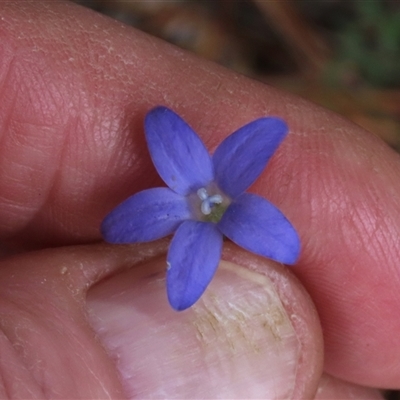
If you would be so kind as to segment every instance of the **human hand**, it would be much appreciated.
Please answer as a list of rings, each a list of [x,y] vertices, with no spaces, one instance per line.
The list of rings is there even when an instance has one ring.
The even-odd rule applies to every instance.
[[[361,386],[399,388],[400,345],[396,339],[400,326],[398,286],[399,280],[397,243],[399,220],[396,180],[400,169],[399,157],[377,139],[346,121],[304,101],[241,77],[118,23],[66,2],[8,2],[0,4],[1,99],[0,230],[2,241],[22,254],[3,257],[0,266],[2,299],[0,309],[2,329],[1,344],[2,398],[119,398],[125,395],[140,398],[312,398],[319,386],[318,398],[380,398],[379,392]],[[295,225],[302,239],[302,255],[298,264],[290,269],[247,253],[228,243],[216,277],[199,303],[183,314],[169,310],[164,285],[166,240],[139,246],[109,246],[100,242],[99,225],[105,214],[128,195],[160,183],[146,150],[142,126],[145,113],[159,103],[177,110],[200,134],[210,150],[235,129],[257,117],[270,114],[282,117],[289,123],[290,134],[251,191],[269,199],[283,211]],[[324,346],[314,303],[323,327]],[[320,380],[323,367],[327,374]]]

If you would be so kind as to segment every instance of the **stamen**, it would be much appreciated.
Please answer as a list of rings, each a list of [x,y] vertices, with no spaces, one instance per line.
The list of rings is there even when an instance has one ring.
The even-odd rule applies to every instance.
[[[201,212],[205,215],[209,215],[211,212],[211,205],[209,199],[205,199],[201,204]]]
[[[212,196],[211,195],[208,199],[210,203],[215,204],[221,204],[223,200],[222,196],[218,194]]]
[[[208,194],[206,189],[204,188],[200,188],[199,190],[198,188],[197,194],[200,199],[201,200],[203,201],[207,199],[208,198]]]

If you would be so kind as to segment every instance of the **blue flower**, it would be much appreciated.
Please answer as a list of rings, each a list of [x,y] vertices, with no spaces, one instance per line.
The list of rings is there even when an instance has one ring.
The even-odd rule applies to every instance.
[[[118,206],[104,219],[101,228],[104,239],[111,243],[132,243],[152,241],[174,233],[167,256],[167,293],[170,304],[176,310],[183,310],[193,305],[201,296],[212,279],[220,260],[224,235],[241,247],[259,255],[287,264],[296,263],[300,249],[300,242],[296,230],[281,212],[263,197],[243,192],[256,180],[289,130],[282,119],[271,117],[258,119],[244,126],[225,139],[211,157],[202,141],[186,122],[170,109],[160,106],[150,110],[145,119],[145,134],[152,161],[159,174],[168,187],[152,188],[133,195]]]

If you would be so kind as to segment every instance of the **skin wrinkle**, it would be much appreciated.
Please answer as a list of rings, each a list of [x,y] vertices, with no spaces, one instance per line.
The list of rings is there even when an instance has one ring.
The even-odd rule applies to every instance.
[[[85,372],[89,372],[99,383],[99,378],[93,373],[92,369],[87,363],[87,345],[80,342],[74,331],[68,331],[64,313],[68,313],[69,307],[67,303],[60,309],[61,296],[55,305],[46,301],[49,291],[56,291],[58,288],[50,286],[43,293],[43,301],[38,301],[33,311],[32,305],[27,298],[25,307],[21,309],[21,295],[18,304],[16,304],[11,314],[19,315],[19,325],[15,326],[8,330],[13,339],[14,347],[19,349],[25,364],[28,368],[40,386],[44,394],[43,398],[52,398],[65,395],[65,391],[60,386],[59,390],[55,389],[50,382],[52,369],[58,366],[65,367],[66,374],[62,377],[64,382],[73,381],[73,377],[68,375],[68,370],[69,358],[73,359],[75,364],[77,358],[82,360],[79,364],[84,366]],[[39,359],[37,354],[40,354],[40,346],[37,346],[34,358],[26,354],[24,350],[27,337],[32,338],[36,341],[40,341],[47,347],[50,354],[54,346],[54,352],[57,353],[57,340],[63,336],[62,342],[67,346],[69,342],[74,344],[74,353],[62,358],[58,360],[54,359],[54,363]],[[40,319],[42,312],[41,308],[51,312],[57,317],[52,321]],[[52,285],[51,280],[45,280],[41,282]],[[25,292],[25,288],[20,288],[22,297]],[[75,392],[76,397],[80,397],[78,392]],[[36,278],[40,281],[42,278],[39,276]],[[56,340],[54,340],[54,333],[56,333]],[[102,383],[100,387],[105,388]],[[13,292],[12,287],[9,292]],[[35,284],[34,280],[31,284]],[[24,317],[20,314],[23,313]]]
[[[112,109],[110,109],[110,118],[104,118],[104,116],[92,115],[87,119],[83,125],[79,124],[80,129],[74,130],[77,132],[82,132],[82,134],[78,135],[78,141],[79,145],[76,149],[82,148],[87,150],[88,154],[82,157],[83,164],[90,164],[90,154],[93,154],[93,148],[98,148],[101,153],[105,147],[108,149],[111,147],[121,150],[119,142],[124,137],[131,141],[130,134],[125,126],[123,128],[120,116],[123,112],[119,111],[117,106]],[[106,163],[103,162],[99,163],[98,168],[106,172],[109,167],[111,156],[108,160],[106,157]],[[92,132],[94,133],[90,136],[85,132]],[[79,165],[75,168],[79,171],[80,167]],[[98,99],[94,98],[94,103],[96,103]],[[85,107],[90,110],[92,106]],[[91,126],[86,125],[90,122]],[[84,168],[82,169],[85,171],[88,169]],[[123,148],[127,148],[124,144]],[[74,154],[72,150],[70,154]]]
[[[14,393],[12,393],[12,387],[16,384],[6,376],[6,371],[5,367],[0,369],[1,372],[0,395],[2,399],[11,399],[14,397]],[[6,338],[9,349],[14,353],[14,350],[6,335],[3,335],[3,332],[0,332],[1,338],[1,343],[0,348],[3,355],[5,355],[6,351],[4,348],[3,338]],[[7,364],[9,365],[9,370],[14,370],[15,363],[14,360],[8,360]],[[9,351],[6,352],[9,353]]]
[[[30,66],[30,70],[21,71],[25,76],[29,76],[30,78],[29,82],[27,82],[27,99],[29,103],[34,105],[34,109],[32,111],[32,116],[36,125],[39,118],[39,126],[52,126],[62,124],[62,115],[57,111],[63,107],[61,92],[64,88],[63,87],[60,91],[57,86],[51,83],[51,77],[48,81],[50,82],[49,86],[45,83],[46,79],[46,71],[40,70],[39,69],[33,73],[32,63]],[[25,83],[22,78],[17,76],[16,79]],[[22,119],[25,115],[21,115]]]
[[[34,224],[36,219],[42,218],[41,214],[43,209],[49,204],[51,204],[52,199],[55,197],[55,194],[58,190],[58,186],[61,181],[62,180],[58,178],[61,176],[62,167],[60,166],[64,165],[65,156],[67,147],[66,144],[68,141],[70,136],[69,133],[70,132],[69,128],[70,124],[67,124],[64,135],[61,135],[61,138],[63,138],[63,142],[60,147],[60,153],[58,157],[58,162],[51,179],[48,180],[48,185],[46,193],[42,193],[43,199],[42,203],[36,210],[35,214],[31,216],[30,220],[28,220],[24,228],[29,228],[30,225]]]
[[[99,120],[99,128],[95,130],[93,137],[93,141],[99,149],[100,151],[104,151],[102,149],[111,145],[115,147],[115,139],[120,137],[125,138],[126,142],[124,145],[129,145],[128,139],[130,140],[132,145],[132,138],[129,130],[129,126],[126,119],[124,114],[119,107],[115,107],[110,113],[110,118],[105,120],[101,118]]]
[[[366,248],[371,248],[375,250],[371,252],[377,263],[387,259],[395,259],[399,257],[399,252],[397,248],[388,248],[384,243],[389,241],[391,234],[393,237],[399,234],[394,226],[393,219],[382,206],[380,202],[376,200],[378,190],[368,182],[364,182],[364,190],[360,190],[363,194],[362,198],[353,199],[352,207],[345,205],[345,208],[355,211],[349,215],[348,224],[341,229],[343,232],[344,242],[353,247],[357,240],[361,252]],[[394,267],[395,276],[399,276]]]
[[[85,370],[89,372],[89,373],[94,379],[97,384],[98,385],[96,385],[91,386],[95,388],[96,386],[100,387],[107,396],[106,398],[112,399],[110,398],[112,398],[107,388],[104,384],[104,383],[93,370],[93,368],[88,365],[87,360],[87,355],[86,353],[83,357],[83,352],[80,352],[76,351],[74,355],[77,359],[81,360],[81,365],[85,365]],[[93,391],[93,399],[95,399],[97,394],[97,391]],[[62,395],[64,394],[60,393],[62,397]]]
[[[51,109],[51,98],[48,94],[48,89],[44,83],[45,76],[41,75],[46,73],[42,70],[40,70],[40,66],[35,63],[30,62],[30,55],[26,58],[22,52],[16,59],[14,65],[13,72],[10,77],[10,82],[18,82],[18,88],[16,92],[18,100],[17,107],[14,108],[12,115],[18,120],[22,122],[29,122],[34,121],[34,125],[53,125],[55,121],[59,116],[53,112],[53,116],[49,118],[50,113],[46,113],[46,108]]]
[[[376,253],[377,259],[382,258],[384,259],[386,257],[382,257],[385,253],[380,245],[378,236],[382,230],[383,224],[387,226],[384,222],[384,218],[381,213],[377,209],[377,213],[373,216],[366,208],[364,204],[360,204],[356,209],[353,219],[354,225],[354,230],[358,231],[358,236],[362,241],[362,246],[367,247],[371,245],[377,250],[374,254]]]
[[[13,96],[12,101],[5,101],[3,100],[8,92],[4,90],[9,81],[9,78],[12,73],[12,69],[15,62],[13,59],[8,68],[6,76],[4,81],[0,81],[1,88],[0,93],[0,101],[2,105],[2,108],[5,112],[4,118],[0,112],[0,122],[1,126],[0,127],[0,133],[3,132],[0,136],[0,149],[4,148],[4,145],[7,139],[7,135],[4,132],[6,132],[6,126],[10,126],[11,116],[11,112],[7,112],[6,105],[9,105],[9,109],[13,109],[15,105],[16,101],[16,96]],[[5,168],[0,164],[0,173],[2,173]]]
[[[24,86],[18,86],[29,88],[28,93],[35,95],[35,99],[30,99],[31,104],[35,107],[35,112],[26,115],[25,98],[21,103],[20,99],[22,93],[20,89],[11,91],[15,94],[14,100],[11,105],[11,110],[5,111],[9,119],[8,126],[14,126],[14,135],[9,136],[3,135],[3,149],[6,136],[9,144],[14,138],[29,143],[31,139],[26,130],[27,127],[33,128],[37,134],[42,126],[42,136],[48,149],[54,152],[54,141],[59,137],[67,141],[67,135],[57,135],[56,131],[56,127],[61,121],[59,117],[61,114],[56,111],[63,106],[61,93],[64,89],[59,91],[53,84],[47,85],[43,82],[47,75],[42,75],[42,70],[37,66],[43,63],[29,63],[31,68],[22,67],[27,60],[23,52],[18,54],[19,60],[15,55],[13,64],[10,68],[7,75],[8,82],[4,81],[4,84],[11,85],[16,82],[30,82]],[[39,198],[36,195],[36,202],[32,204],[25,204],[25,209],[29,206],[32,208],[33,214],[31,213],[29,218],[25,218],[25,226],[34,219],[35,214],[39,213],[41,208],[45,206],[46,202],[46,197],[42,188]],[[29,115],[34,115],[35,122],[30,127]],[[36,159],[30,159],[34,162],[38,162],[42,158],[39,152]],[[37,166],[33,165],[29,167],[33,174]],[[54,126],[54,131],[48,130],[45,127]],[[36,135],[34,144],[37,149],[38,140]],[[52,179],[47,180],[50,185],[55,179],[55,175]],[[45,149],[42,139],[39,145]],[[60,104],[51,106],[55,100]],[[21,125],[20,123],[16,125],[17,121],[26,121]],[[37,97],[37,93],[41,93],[41,96]],[[50,153],[48,155],[52,157],[55,155]],[[12,169],[14,174],[18,170]],[[17,145],[14,139],[13,145]],[[57,166],[53,169],[57,172]],[[21,231],[24,227],[20,225]],[[32,58],[31,53],[28,57]],[[27,151],[31,151],[28,147]],[[30,179],[26,180],[30,183]]]
[[[355,203],[353,208],[353,203],[354,199],[350,199],[345,195],[340,194],[337,198],[340,199],[340,206],[332,209],[332,200],[335,205],[336,199],[331,197],[328,201],[329,211],[327,214],[338,227],[338,229],[331,229],[336,232],[335,236],[332,240],[338,241],[337,231],[342,233],[341,240],[344,246],[353,249],[358,247],[362,252],[368,244],[365,240],[364,232],[376,230],[373,225],[367,223],[367,218],[370,219],[374,217],[369,211],[363,218],[362,213],[366,204],[369,200],[364,197]],[[353,293],[353,298],[360,291],[361,287],[357,286],[356,288],[349,288]],[[335,287],[327,291],[334,293],[344,289],[342,287]],[[331,259],[328,263],[332,265],[336,265],[336,259]],[[349,260],[349,265],[356,265],[357,260]],[[342,277],[342,284],[349,285],[349,278],[344,282]],[[342,331],[346,330],[346,323],[342,323]],[[326,300],[325,311],[321,313],[326,315],[326,308],[328,304],[328,300]],[[371,292],[371,287],[363,290],[368,290],[368,297]],[[357,271],[353,269],[352,274],[358,275]],[[348,210],[355,210],[350,215]],[[351,269],[347,269],[349,275]],[[333,314],[333,304],[331,311]],[[348,321],[349,325],[353,321]],[[335,214],[331,215],[334,210]],[[327,190],[328,195],[330,190]]]
[[[1,339],[0,340],[0,345],[2,356],[3,357],[7,358],[7,369],[1,367],[0,388],[0,397],[5,399],[20,398],[28,398],[32,399],[37,398],[43,398],[43,394],[42,391],[38,390],[37,386],[27,385],[29,379],[26,378],[26,371],[24,368],[18,375],[16,371],[19,367],[19,356],[17,355],[14,347],[6,335],[0,332]]]
[[[7,135],[5,133],[5,127],[10,125],[10,122],[12,113],[7,111],[5,106],[9,103],[9,109],[14,109],[17,97],[14,93],[17,91],[11,90],[14,95],[11,101],[3,101],[3,93],[7,93],[8,98],[8,92],[4,88],[8,82],[14,82],[8,78],[11,76],[12,67],[14,60],[10,65],[5,78],[8,80],[0,81],[2,88],[0,92],[0,99],[2,106],[2,110],[5,110],[5,115],[6,116],[2,118],[3,122],[2,126],[0,130],[2,134],[0,137],[0,148],[3,148],[4,143],[7,139]],[[1,117],[1,112],[0,115]]]
[[[72,132],[76,132],[79,125],[80,118],[76,120],[76,127],[72,129],[71,123],[66,130],[67,134],[65,135],[61,135],[61,137],[64,137],[64,145],[60,146],[63,151],[59,159],[59,164],[62,165],[64,164],[67,165],[64,160],[66,160],[67,154],[71,152],[70,148],[66,145],[69,141],[68,133]],[[42,202],[42,206],[38,209],[37,213],[40,217],[41,208],[45,208],[47,203],[51,203],[52,197],[51,193],[57,192],[58,187],[54,188],[49,190],[49,194],[47,200]],[[84,139],[89,137],[84,132],[90,132],[94,129],[89,127],[89,129],[82,129],[83,135],[76,135],[79,142],[81,137]],[[82,146],[83,142],[79,145],[78,149],[83,147],[84,150],[88,146],[90,146],[93,141],[91,137],[90,142],[86,142],[86,146]],[[95,123],[92,117],[90,117],[85,120],[88,122],[90,121],[91,125]],[[52,182],[56,182],[58,177],[59,176],[55,175],[54,176],[50,183]],[[85,156],[81,159],[83,159],[85,163],[88,162],[88,158]],[[93,108],[88,106],[83,108],[89,110]],[[75,171],[79,171],[81,168],[77,166]],[[68,222],[71,220],[67,217],[66,220]],[[71,229],[67,229],[66,232],[71,231]],[[82,96],[79,96],[78,99],[82,99]],[[85,113],[81,113],[81,116],[86,114]],[[85,181],[87,181],[87,177],[85,177]],[[80,107],[80,108],[82,112],[82,107]],[[85,185],[81,186],[85,188]],[[58,170],[61,171],[60,167]],[[102,119],[99,120],[102,121]],[[114,119],[109,119],[112,120]],[[96,135],[95,138],[96,140]]]
[[[342,232],[344,243],[346,241],[347,233],[342,231],[344,226],[347,231],[346,223],[352,222],[353,216],[349,215],[348,210],[357,209],[357,207],[351,207],[352,202],[346,190],[341,190],[343,176],[349,176],[348,169],[339,164],[338,167],[340,173],[331,168],[324,170],[324,178],[321,182],[319,175],[313,174],[306,178],[302,177],[300,180],[308,182],[309,192],[309,200],[302,200],[305,204],[309,203],[312,209],[318,210],[318,212],[311,211],[310,215],[319,215],[321,209],[326,210],[325,214],[331,221],[332,228],[327,234],[331,231],[336,233],[332,239],[335,243],[338,238],[338,232]],[[313,148],[308,151],[312,151],[307,158],[308,163],[316,166],[314,170],[318,170],[317,166],[325,164],[326,152],[321,153],[317,150]],[[317,217],[313,217],[309,220],[311,224],[319,224]],[[319,197],[311,196],[315,192],[321,193]],[[351,237],[352,245],[354,245],[354,237]],[[323,142],[323,136],[319,136],[322,144]],[[334,151],[338,152],[336,145]],[[314,171],[312,167],[309,171]]]
[[[131,136],[128,128],[127,127],[122,130],[120,135],[114,135],[109,137],[112,138],[113,141],[111,145],[111,140],[109,147],[113,147],[110,155],[107,159],[107,164],[105,167],[105,171],[110,170],[118,170],[122,165],[124,171],[131,168],[135,164],[140,161],[133,157],[128,156],[124,149],[134,147],[134,142]],[[121,175],[125,174],[122,171]]]
[[[121,200],[132,194],[132,189],[127,193],[126,188],[136,188],[135,192],[152,187],[156,187],[165,186],[155,169],[150,157],[144,136],[143,120],[137,120],[129,123],[123,131],[114,137],[116,152],[111,154],[110,160],[118,178],[112,177],[108,177],[110,186],[116,186],[116,190],[121,191],[121,185],[125,190],[124,195],[121,196]],[[140,174],[135,174],[131,177],[129,172],[136,169],[150,172],[145,181],[140,179]],[[132,136],[132,132],[141,132],[142,134],[139,140],[135,140]],[[140,157],[139,154],[146,154],[146,158]],[[125,120],[132,118],[126,114]],[[132,149],[132,152],[127,152],[126,149]]]
[[[376,214],[371,214],[365,204],[361,204],[357,209],[357,217],[354,222],[355,228],[359,230],[364,241],[364,248],[372,247],[375,251],[373,251],[377,263],[387,259],[398,259],[400,255],[399,249],[395,247],[389,247],[385,244],[390,241],[390,236],[395,237],[398,233],[396,232],[394,219],[389,215],[379,202],[375,201],[372,199],[370,204],[375,204]],[[373,187],[366,191],[373,198],[375,194],[375,190]],[[400,275],[396,268],[393,268],[393,276],[400,279]]]
[[[2,330],[16,353],[18,358],[38,385],[41,389],[42,392],[44,388],[40,383],[40,379],[37,381],[37,376],[32,375],[32,370],[35,365],[38,366],[42,360],[36,359],[34,365],[30,365],[24,345],[26,341],[25,336],[25,332],[30,331],[29,337],[34,331],[31,325],[31,319],[26,310],[22,310],[17,304],[13,304],[10,310],[14,315],[19,315],[18,325],[10,326],[8,320],[9,316],[1,320]]]
[[[0,43],[0,57],[2,61],[0,67],[0,96],[5,93],[4,88],[5,82],[9,81],[8,77],[12,69],[12,66],[15,61],[15,54],[13,51],[12,47],[9,42],[2,37],[3,35],[0,29],[0,37],[3,39]]]

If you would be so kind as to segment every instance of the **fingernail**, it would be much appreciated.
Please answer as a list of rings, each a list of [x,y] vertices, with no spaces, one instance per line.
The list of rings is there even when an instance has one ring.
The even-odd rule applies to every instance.
[[[192,308],[180,313],[173,311],[168,304],[165,289],[165,260],[158,260],[133,270],[122,273],[93,287],[88,293],[87,304],[90,323],[110,355],[114,359],[128,398],[246,398],[291,399],[294,392],[301,348],[295,329],[271,280],[266,276],[230,262],[222,261],[215,277],[203,296]]]

